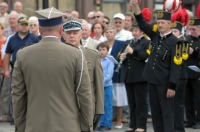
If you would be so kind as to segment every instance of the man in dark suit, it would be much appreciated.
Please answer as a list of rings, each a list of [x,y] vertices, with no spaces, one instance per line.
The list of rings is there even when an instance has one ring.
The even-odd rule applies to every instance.
[[[139,26],[144,33],[148,35],[151,39],[152,43],[151,47],[149,51],[150,55],[146,66],[144,72],[144,77],[148,80],[149,84],[150,103],[151,105],[153,125],[155,132],[174,132],[174,120],[173,101],[175,94],[176,87],[180,77],[182,59],[181,54],[181,46],[177,44],[180,41],[170,32],[171,22],[171,13],[162,11],[157,11],[157,20],[158,30],[155,30],[154,25],[153,27],[146,23],[141,13],[140,6],[139,8],[138,0],[131,0],[129,5],[133,7],[133,11]]]
[[[186,123],[185,127],[192,127],[195,129],[200,129],[200,101],[199,103],[200,97],[200,73],[194,71],[190,69],[188,69],[188,81],[186,89],[185,106],[186,111],[187,125]],[[190,49],[189,50],[189,58],[187,64],[189,66],[194,65],[200,68],[200,60],[198,57],[198,51],[200,47],[200,19],[195,18],[191,18],[189,22],[191,35],[187,36],[187,40],[189,44]]]
[[[17,59],[14,68],[12,83],[12,92],[14,112],[14,117],[16,129],[17,132],[59,132],[73,132],[92,131],[92,98],[91,89],[87,67],[85,60],[78,48],[65,44],[60,41],[62,30],[62,19],[63,13],[53,7],[47,9],[36,11],[39,16],[40,31],[43,38],[39,43],[21,49],[17,54]]]

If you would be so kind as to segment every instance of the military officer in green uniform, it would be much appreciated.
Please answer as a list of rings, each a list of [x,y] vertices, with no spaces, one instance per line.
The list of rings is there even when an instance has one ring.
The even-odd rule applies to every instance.
[[[17,59],[14,68],[12,83],[12,92],[15,124],[16,128],[15,132],[75,132],[92,131],[92,118],[91,114],[93,109],[92,104],[92,97],[89,77],[86,62],[79,49],[73,46],[64,44],[60,41],[62,30],[62,19],[63,13],[53,7],[46,9],[37,11],[42,39],[40,42],[34,45],[23,48],[17,54]]]
[[[71,17],[67,19],[67,20],[63,25],[63,37],[66,43],[78,47],[83,53],[86,60],[87,65],[90,78],[91,87],[93,104],[93,113],[90,114],[95,115],[100,115],[104,114],[104,88],[103,79],[104,79],[103,75],[103,71],[101,67],[101,62],[100,57],[97,51],[97,50],[92,49],[85,47],[84,48],[81,44],[82,34],[82,24],[80,19],[76,19],[76,18]]]
[[[130,0],[130,6],[133,6],[133,12],[135,16],[139,26],[144,33],[148,35],[151,39],[152,43],[147,51],[150,55],[148,61],[144,70],[144,77],[148,80],[149,84],[150,103],[151,107],[153,126],[155,132],[174,132],[174,118],[173,105],[174,107],[173,97],[175,96],[175,92],[180,76],[182,59],[181,54],[181,47],[179,44],[179,40],[172,33],[170,29],[171,23],[171,13],[163,11],[157,11],[157,20],[158,30],[155,30],[154,26],[147,24],[142,15],[140,8],[138,4],[138,0]]]

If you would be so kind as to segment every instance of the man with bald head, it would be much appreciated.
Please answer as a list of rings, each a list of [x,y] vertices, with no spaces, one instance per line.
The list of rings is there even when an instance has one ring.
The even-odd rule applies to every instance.
[[[94,11],[90,11],[87,16],[87,19],[88,23],[93,24],[94,22],[94,17],[93,19],[94,15],[95,12]]]
[[[23,6],[21,2],[19,1],[18,1],[14,3],[13,7],[14,11],[15,11],[19,14],[19,18],[22,17],[26,17],[26,15],[22,13],[23,9]]]
[[[9,16],[7,12],[8,10],[8,4],[5,2],[1,2],[0,5],[0,23],[3,24],[3,25],[6,29],[9,25],[8,20],[8,16]]]
[[[95,13],[94,11],[94,17],[93,15],[94,23],[99,22],[103,23],[104,17],[104,13],[100,11],[96,11]]]
[[[74,10],[72,11],[71,12],[72,17],[77,18],[79,18],[79,12]]]
[[[81,41],[83,46],[86,47],[93,49],[96,49],[98,44],[99,44],[99,42],[90,37],[91,32],[90,25],[87,23],[83,23],[82,26],[82,37]]]
[[[9,20],[8,18],[9,24],[10,25],[6,30],[5,28],[4,35],[5,37],[9,37],[7,36],[14,34],[17,30],[17,23],[19,16],[19,15],[16,11],[12,11],[9,16]]]

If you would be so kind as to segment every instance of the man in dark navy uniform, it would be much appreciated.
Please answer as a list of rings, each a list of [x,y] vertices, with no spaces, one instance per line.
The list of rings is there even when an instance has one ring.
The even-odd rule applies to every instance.
[[[188,69],[188,81],[186,89],[185,107],[186,111],[187,125],[186,123],[185,127],[192,127],[195,129],[200,129],[200,102],[199,104],[200,96],[200,73],[194,71],[190,69]],[[195,18],[191,18],[189,22],[191,35],[186,37],[190,46],[189,53],[189,57],[187,65],[190,66],[194,65],[200,68],[200,60],[198,57],[198,51],[200,47],[200,36],[199,38],[200,32],[200,19]]]
[[[154,130],[156,132],[174,132],[174,120],[173,101],[175,94],[175,90],[180,77],[182,59],[181,54],[181,46],[177,44],[179,41],[172,33],[170,29],[171,25],[171,13],[163,11],[157,12],[157,30],[155,25],[151,26],[145,22],[138,4],[138,0],[130,0],[130,6],[133,6],[133,11],[135,14],[136,19],[142,31],[148,35],[151,39],[152,43],[148,51],[150,55],[146,66],[144,71],[144,75],[149,83],[150,104],[151,104],[152,117]]]

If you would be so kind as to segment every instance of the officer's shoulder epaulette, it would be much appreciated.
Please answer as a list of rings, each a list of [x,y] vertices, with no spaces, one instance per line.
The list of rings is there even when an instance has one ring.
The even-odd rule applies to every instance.
[[[86,49],[96,52],[98,52],[98,50],[96,49],[85,47]]]

